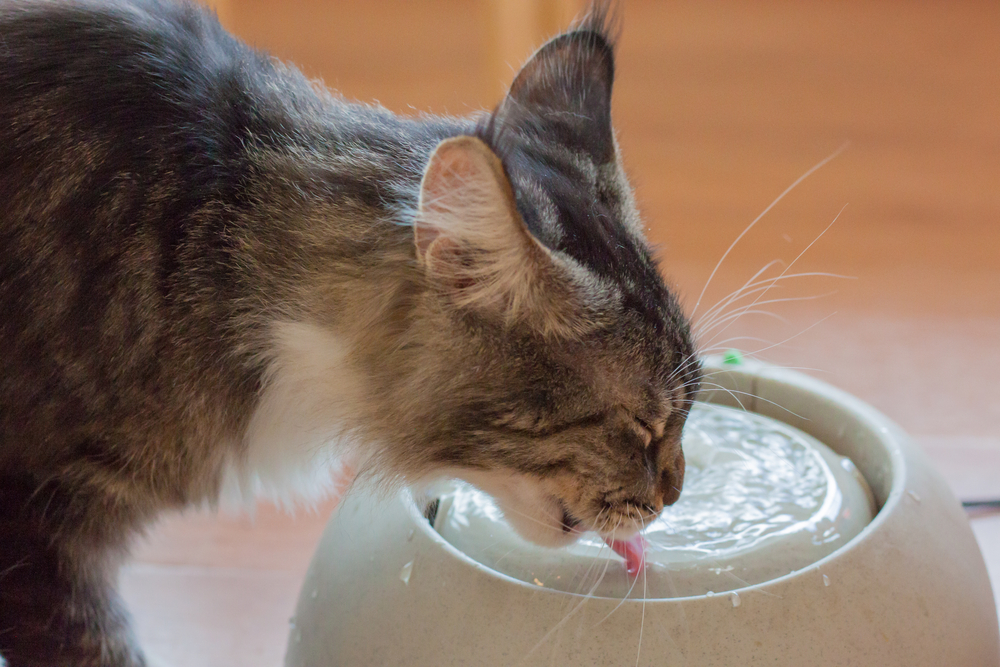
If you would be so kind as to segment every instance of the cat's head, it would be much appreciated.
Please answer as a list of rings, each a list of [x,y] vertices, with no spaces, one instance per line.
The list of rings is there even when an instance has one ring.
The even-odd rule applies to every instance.
[[[416,257],[426,281],[425,317],[439,337],[426,343],[428,365],[438,364],[426,391],[430,421],[425,453],[428,465],[464,478],[494,495],[514,527],[528,539],[553,546],[570,542],[585,528],[625,536],[643,527],[679,496],[685,470],[679,437],[701,376],[686,318],[657,270],[620,161],[611,121],[613,49],[604,18],[599,13],[540,48],[518,74],[509,93],[476,135],[445,140],[434,151],[423,176],[415,232]]]

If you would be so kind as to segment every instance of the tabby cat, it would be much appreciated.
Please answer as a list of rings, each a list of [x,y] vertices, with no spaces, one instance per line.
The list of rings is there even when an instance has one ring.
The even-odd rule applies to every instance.
[[[611,121],[614,22],[604,4],[532,55],[495,111],[466,117],[397,116],[377,106],[347,102],[226,33],[211,14],[193,4],[163,0],[0,0],[0,653],[11,667],[144,665],[114,585],[131,539],[164,510],[218,500],[224,493],[292,499],[321,491],[334,458],[350,456],[363,475],[387,484],[419,484],[445,475],[464,478],[494,494],[516,528],[529,539],[552,546],[570,543],[585,529],[627,537],[678,497],[685,467],[679,436],[701,376],[688,323],[657,270],[622,165]]]

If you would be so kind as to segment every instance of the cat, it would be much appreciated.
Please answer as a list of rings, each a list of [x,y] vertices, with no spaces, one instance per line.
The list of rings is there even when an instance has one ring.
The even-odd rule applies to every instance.
[[[700,367],[688,321],[658,271],[622,165],[611,121],[615,22],[610,5],[598,3],[569,31],[550,40],[527,61],[495,110],[465,117],[397,116],[377,106],[348,102],[226,33],[211,13],[183,0],[5,0],[0,3],[0,552],[0,653],[11,667],[145,665],[114,588],[131,540],[163,510],[218,500],[223,492],[288,499],[320,491],[331,460],[348,455],[365,475],[384,484],[419,483],[446,475],[464,478],[494,495],[517,530],[542,545],[568,544],[584,530],[628,537],[679,497],[685,471],[679,435],[699,385]]]

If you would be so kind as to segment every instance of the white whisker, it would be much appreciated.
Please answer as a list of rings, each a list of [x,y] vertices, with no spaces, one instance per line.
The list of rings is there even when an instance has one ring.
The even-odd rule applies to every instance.
[[[764,311],[753,309],[754,306],[758,306],[790,302],[811,301],[827,297],[836,293],[836,291],[831,291],[818,295],[776,298],[763,301],[757,301],[738,308],[732,312],[720,318],[709,328],[699,332],[702,335],[723,324],[729,321],[735,320],[746,314],[761,314],[766,315],[787,323],[787,321],[775,314],[768,311]],[[720,331],[717,336],[724,332],[728,326]]]
[[[638,643],[636,661],[636,667],[638,667],[641,654],[642,636],[643,636],[645,611],[647,592],[647,567],[645,563],[645,552],[643,558],[642,574],[643,582],[643,589],[642,608]],[[645,522],[643,522],[642,530],[645,530]]]
[[[603,570],[601,575],[588,592],[573,609],[554,626],[547,631],[543,636],[522,658],[518,664],[522,666],[529,656],[535,651],[554,633],[560,628],[590,599],[594,592],[603,580],[611,560],[612,559],[608,559]]]
[[[709,285],[720,267],[732,250],[738,243],[757,223],[764,216],[792,190],[809,176],[832,160],[845,150],[849,144],[845,143],[830,155],[809,169],[779,195],[739,234],[720,259],[711,273],[697,300],[691,315],[693,319]]]
[[[777,343],[772,344],[766,347],[747,354],[754,356],[766,351],[782,345],[806,333],[810,330],[834,316],[836,311],[828,315],[815,322],[797,333]],[[816,369],[808,369],[812,371]]]
[[[857,277],[827,272],[800,272],[793,274],[782,274],[778,276],[757,281],[747,285],[725,299],[716,306],[706,312],[705,318],[696,323],[697,328],[702,328],[711,326],[717,316],[724,312],[724,308],[750,296],[750,295],[768,291],[780,281],[796,278],[815,277],[823,277],[843,279],[855,279]]]
[[[750,306],[751,308],[760,301],[774,284],[778,280],[782,279],[785,275],[812,246],[835,224],[847,206],[846,203],[827,227],[822,230],[795,258],[792,262],[788,264],[782,272],[773,283],[759,295]]]

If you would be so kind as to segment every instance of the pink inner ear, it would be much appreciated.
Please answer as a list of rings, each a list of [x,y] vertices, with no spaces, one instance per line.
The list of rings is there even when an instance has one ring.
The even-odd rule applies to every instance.
[[[422,184],[420,211],[414,225],[415,241],[420,259],[427,260],[431,245],[442,235],[442,229],[434,220],[435,213],[455,207],[461,201],[463,185],[475,177],[475,168],[471,163],[472,157],[459,147],[442,147],[432,157]]]

